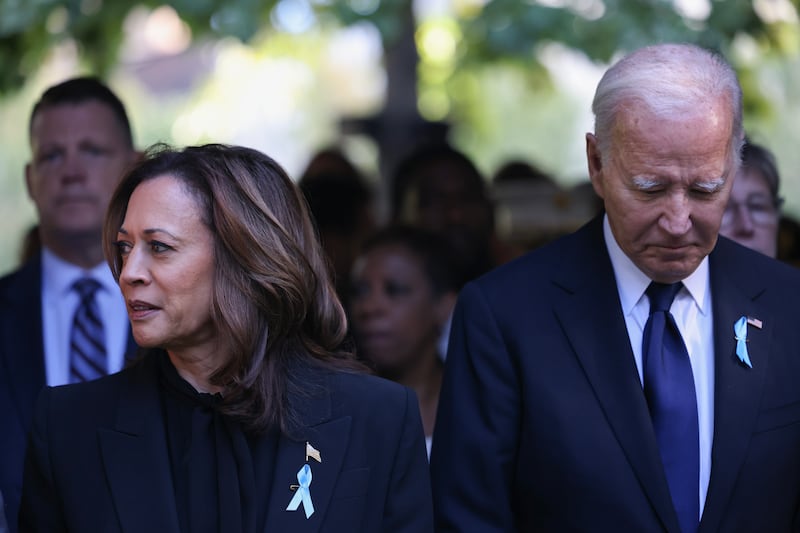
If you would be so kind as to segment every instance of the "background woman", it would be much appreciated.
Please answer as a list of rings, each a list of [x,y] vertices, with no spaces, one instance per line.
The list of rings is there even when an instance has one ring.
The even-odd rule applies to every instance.
[[[355,264],[352,278],[351,319],[360,355],[373,366],[380,375],[412,388],[417,395],[429,451],[434,427],[443,370],[443,354],[439,350],[439,339],[455,303],[459,281],[458,274],[446,241],[436,235],[421,229],[398,226],[383,230],[366,242]]]
[[[780,208],[783,201],[779,194],[780,180],[775,158],[767,148],[747,140],[741,150],[741,165],[735,177],[730,197],[721,224],[720,233],[746,246],[771,257],[777,256]]]
[[[126,301],[135,339],[144,349],[140,362],[116,375],[81,385],[46,389],[38,402],[25,476],[21,520],[21,531],[331,531],[432,531],[430,489],[417,404],[412,391],[361,373],[351,353],[342,347],[347,322],[331,283],[301,194],[280,166],[267,156],[247,148],[211,145],[153,153],[124,178],[110,203],[104,235],[106,255]]]

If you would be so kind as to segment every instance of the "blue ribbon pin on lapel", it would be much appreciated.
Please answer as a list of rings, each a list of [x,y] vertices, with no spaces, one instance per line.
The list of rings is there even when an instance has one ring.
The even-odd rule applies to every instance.
[[[747,339],[747,328],[748,320],[746,316],[743,316],[735,322],[734,327],[735,338],[737,342],[736,347],[736,354],[741,362],[750,368],[752,368],[752,364],[750,360],[746,345]]]
[[[286,509],[288,511],[296,511],[301,503],[302,503],[307,520],[314,512],[314,508],[310,493],[310,486],[312,479],[312,474],[310,465],[306,464],[297,472],[297,478],[299,485],[292,499]]]

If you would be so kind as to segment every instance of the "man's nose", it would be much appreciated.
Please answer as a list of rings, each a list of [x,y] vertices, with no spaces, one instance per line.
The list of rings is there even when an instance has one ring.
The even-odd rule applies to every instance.
[[[86,171],[85,163],[77,152],[68,151],[65,156],[60,170],[61,178],[66,181],[72,181],[84,179]]]
[[[670,198],[659,220],[659,225],[670,234],[677,236],[686,234],[691,229],[691,207],[687,198],[683,195],[677,195]]]

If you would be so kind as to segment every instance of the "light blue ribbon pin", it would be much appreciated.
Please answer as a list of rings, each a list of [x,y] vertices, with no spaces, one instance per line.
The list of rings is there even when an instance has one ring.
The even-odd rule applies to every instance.
[[[736,353],[741,362],[742,362],[750,368],[752,368],[752,364],[749,357],[746,344],[747,338],[747,318],[743,315],[734,325],[735,338],[737,342],[736,349]]]
[[[297,473],[297,478],[299,485],[292,499],[285,510],[290,511],[296,511],[302,501],[305,514],[307,519],[314,513],[314,508],[309,489],[312,479],[312,473],[309,465],[305,464]]]

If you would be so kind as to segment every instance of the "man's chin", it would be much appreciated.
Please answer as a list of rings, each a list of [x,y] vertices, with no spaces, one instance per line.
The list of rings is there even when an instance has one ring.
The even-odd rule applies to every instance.
[[[686,262],[680,263],[666,262],[650,265],[651,268],[646,269],[642,269],[652,280],[660,283],[664,283],[668,284],[680,281],[688,277],[696,270],[700,263],[701,262]]]
[[[59,226],[51,231],[56,238],[68,241],[90,241],[99,243],[102,238],[102,225],[95,222],[90,224],[72,224]]]
[[[640,270],[653,280],[660,283],[673,283],[684,279],[692,274],[698,267],[705,256],[695,247],[688,247],[684,248],[662,248],[634,262]]]

